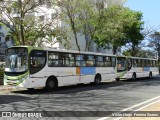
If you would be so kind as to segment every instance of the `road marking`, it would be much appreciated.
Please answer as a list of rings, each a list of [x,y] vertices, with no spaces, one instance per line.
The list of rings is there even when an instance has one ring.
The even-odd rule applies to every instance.
[[[155,101],[154,100],[155,100],[160,98],[160,96],[157,96],[157,97],[147,100],[138,104],[134,105],[133,106],[122,110],[122,111],[126,111],[131,110],[134,108],[144,104],[146,104],[148,104],[144,106],[136,110],[133,111],[137,111],[142,109],[157,102],[160,101],[160,100]],[[105,120],[110,118],[112,117],[104,117],[97,119],[98,120]],[[117,117],[119,118],[115,118],[114,120],[118,120],[122,118],[123,117]],[[155,102],[153,102],[149,104],[146,103],[152,102],[150,101],[154,101]]]
[[[134,108],[147,103],[157,99],[160,98],[160,96],[157,96],[157,97],[150,99],[141,103],[134,105],[133,106],[122,110],[123,111],[132,110]]]
[[[156,100],[158,101],[155,101],[142,107],[136,110],[133,111],[137,111],[142,110],[142,109],[154,104],[160,101],[160,100]],[[120,117],[115,119],[113,120],[119,120],[123,118],[124,117]]]
[[[160,100],[156,100],[158,101],[153,102],[142,107],[134,111],[138,111],[143,109],[147,107],[156,103],[160,102]]]

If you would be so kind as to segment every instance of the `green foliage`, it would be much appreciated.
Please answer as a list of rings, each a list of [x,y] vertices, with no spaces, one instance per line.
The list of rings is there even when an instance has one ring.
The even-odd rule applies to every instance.
[[[6,2],[4,1],[0,3],[0,10],[3,11],[0,15],[1,18],[0,21],[1,22],[7,26],[9,29],[10,27],[10,33],[13,37],[14,39],[14,43],[17,45],[35,45],[35,43],[39,40],[44,38],[49,35],[52,35],[52,38],[50,38],[51,40],[54,36],[55,37],[59,36],[59,29],[57,30],[56,28],[53,32],[53,29],[55,29],[50,27],[54,24],[56,27],[54,20],[55,19],[49,19],[47,23],[41,22],[35,17],[35,13],[43,13],[44,11],[38,7],[41,5],[40,1],[26,0],[18,0],[16,1]],[[4,15],[5,13],[5,17]]]
[[[148,47],[152,48],[155,52],[156,51],[157,56],[160,62],[160,32],[156,32],[150,35],[150,39],[148,45]]]
[[[142,18],[142,13],[137,11],[133,11],[128,8],[123,7],[123,0],[103,0],[99,1],[87,0],[63,0],[56,2],[56,0],[52,1],[61,8],[59,18],[66,24],[60,28],[56,27],[50,30],[53,20],[51,23],[43,24],[38,24],[35,20],[34,16],[28,14],[33,12],[31,11],[37,12],[41,11],[35,11],[39,4],[35,2],[30,2],[33,0],[22,0],[24,1],[19,0],[11,3],[5,6],[1,7],[1,11],[7,11],[6,15],[7,14],[9,21],[5,23],[11,30],[10,32],[13,36],[16,44],[20,45],[34,45],[38,40],[42,43],[45,37],[47,42],[52,44],[52,38],[57,36],[57,41],[62,43],[67,46],[69,43],[69,39],[74,37],[78,50],[82,49],[78,46],[81,41],[78,38],[78,34],[85,36],[85,50],[88,51],[92,42],[96,43],[98,47],[102,47],[106,49],[112,48],[115,54],[117,49],[127,43],[132,43],[133,47],[132,51],[134,51],[135,46],[137,46],[143,38],[141,32],[143,23]],[[18,11],[21,19],[16,19],[12,17],[12,10],[14,9]],[[11,22],[13,26],[10,26],[9,22]],[[51,6],[54,10],[55,5]]]
[[[133,52],[132,49],[129,49],[129,50],[123,51],[123,53],[122,54],[126,56],[133,56],[133,54],[134,54],[134,57],[143,57],[143,58],[156,58],[155,54],[156,55],[155,52],[151,50],[143,50],[142,48],[138,47]],[[134,53],[133,53],[134,52]]]
[[[114,54],[115,53],[117,48],[122,46],[129,42],[130,42],[134,45],[138,45],[143,38],[143,36],[141,33],[143,22],[141,21],[142,15],[142,13],[135,11],[133,11],[128,8],[123,7],[118,5],[111,5],[113,6],[109,6],[104,12],[104,15],[102,19],[100,21],[101,24],[97,26],[100,26],[95,35],[97,39],[95,42],[101,47],[103,47],[107,48],[109,45],[110,44],[112,46]]]

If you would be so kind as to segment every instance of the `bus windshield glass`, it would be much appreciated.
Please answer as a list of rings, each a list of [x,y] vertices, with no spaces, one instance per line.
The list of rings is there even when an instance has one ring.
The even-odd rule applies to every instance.
[[[126,58],[124,57],[118,57],[117,60],[117,71],[125,71],[126,69]]]
[[[6,54],[6,59],[5,72],[24,72],[28,70],[28,53],[27,48],[9,48],[11,49],[7,49]]]

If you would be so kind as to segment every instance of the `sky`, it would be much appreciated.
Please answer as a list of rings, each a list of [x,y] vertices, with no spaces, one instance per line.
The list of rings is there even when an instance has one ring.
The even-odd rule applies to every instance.
[[[151,26],[155,27],[160,26],[160,0],[127,0],[127,3],[126,1],[125,6],[130,8],[132,10],[141,11],[143,14],[143,20],[145,23],[144,27],[145,26]]]

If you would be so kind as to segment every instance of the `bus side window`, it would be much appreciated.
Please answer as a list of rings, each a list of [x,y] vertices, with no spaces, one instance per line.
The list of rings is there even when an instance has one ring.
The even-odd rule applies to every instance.
[[[133,67],[137,67],[137,62],[134,58],[133,63]]]
[[[112,57],[112,64],[111,62],[112,66],[112,67],[116,67],[116,58],[114,57]]]

